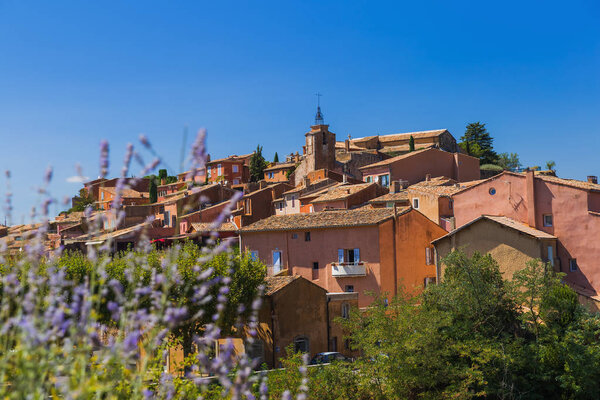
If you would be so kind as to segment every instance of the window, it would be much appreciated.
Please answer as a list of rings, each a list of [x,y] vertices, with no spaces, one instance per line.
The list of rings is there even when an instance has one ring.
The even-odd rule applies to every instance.
[[[543,215],[543,226],[546,227],[552,227],[553,225],[553,218],[552,214],[547,214]]]
[[[489,189],[489,194],[491,195],[495,195],[496,193],[496,189],[493,187]]]
[[[310,232],[305,232],[305,241],[311,241],[311,237]]]
[[[238,173],[239,171],[239,166],[235,164],[232,167],[232,172],[234,173]]]
[[[295,196],[293,195],[291,196],[292,208],[295,207]]]
[[[219,164],[217,166],[217,176],[221,176],[222,174],[222,166],[223,165]]]
[[[547,249],[547,253],[548,261],[554,268],[553,246],[552,248],[552,246],[548,246]]]
[[[354,286],[352,285],[347,285],[346,284],[344,292],[345,291],[346,292],[354,292]]]
[[[365,179],[365,182],[370,183],[372,182],[372,178],[371,176],[367,176]]]
[[[426,250],[426,265],[431,265],[432,263],[432,248],[428,247],[424,250]]]
[[[258,261],[258,251],[251,251],[250,254],[251,259],[254,261]]]
[[[325,133],[323,133],[322,140],[322,144],[325,145],[327,144],[327,137]]]
[[[309,353],[309,341],[307,337],[302,336],[294,339],[294,347],[296,352]]]
[[[419,199],[417,198],[413,198],[413,208],[415,209],[419,209]]]
[[[570,272],[573,272],[578,270],[578,267],[576,259],[569,259],[569,268]]]
[[[163,215],[163,225],[168,227],[170,222],[170,213],[169,211],[165,211]]]
[[[244,202],[244,211],[246,215],[248,215],[252,214],[252,205],[251,200],[250,198],[246,198]]]
[[[263,341],[259,339],[255,339],[254,341],[250,342],[246,342],[245,346],[247,354],[250,359],[258,361],[260,363],[264,361],[264,345]]]
[[[428,277],[424,279],[424,286],[426,289],[429,285],[437,283],[436,282],[436,278],[434,277]]]
[[[449,199],[449,201],[448,206],[451,211],[453,208],[453,199]]]
[[[279,202],[279,210],[283,210],[283,202]]]
[[[393,202],[386,202],[386,207],[389,208],[393,208],[395,203]]]
[[[281,271],[281,251],[273,251],[273,264],[272,262],[273,268],[273,273],[277,273]]]
[[[240,183],[239,179],[235,178],[237,179],[233,179],[233,183],[234,185],[238,185]]]
[[[341,314],[342,318],[347,319],[349,319],[350,315],[350,305],[347,303],[343,303],[341,309]]]
[[[101,201],[104,201],[105,197],[105,193],[103,190],[101,193]]]
[[[379,176],[381,186],[385,187],[389,187],[389,175],[387,174],[385,175],[383,175]]]
[[[298,234],[297,233],[293,233],[291,236],[292,239],[296,239],[298,238]]]
[[[356,249],[338,249],[338,263],[356,264],[360,262],[360,252],[359,248],[354,248]]]
[[[319,263],[317,262],[313,262],[313,270],[318,270],[319,268]]]
[[[176,223],[177,219],[175,215],[171,216],[171,225],[169,226],[174,227],[176,226]]]
[[[269,179],[273,179],[274,177],[274,173],[272,172],[268,172],[268,177]]]
[[[207,169],[207,176],[210,180],[211,177],[211,173],[212,169],[213,168],[209,167]]]

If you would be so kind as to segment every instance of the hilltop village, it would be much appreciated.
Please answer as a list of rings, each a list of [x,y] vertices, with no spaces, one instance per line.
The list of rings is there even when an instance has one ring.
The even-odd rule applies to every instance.
[[[352,354],[338,327],[332,321],[339,316],[348,316],[349,306],[368,307],[372,299],[365,291],[393,296],[402,288],[412,294],[441,280],[445,268],[441,260],[454,249],[492,254],[507,279],[530,259],[540,259],[566,275],[565,279],[588,308],[597,310],[600,287],[600,270],[595,262],[594,241],[600,234],[600,186],[593,175],[586,181],[559,178],[551,171],[507,171],[483,175],[478,158],[465,154],[452,134],[445,129],[363,137],[339,140],[324,122],[319,109],[314,125],[305,134],[305,146],[282,161],[268,164],[260,181],[251,180],[250,166],[253,153],[206,160],[204,167],[196,171],[181,171],[175,179],[158,181],[156,200],[151,198],[151,178],[126,178],[125,189],[119,190],[119,178],[96,179],[83,184],[87,195],[92,197],[95,211],[62,213],[49,222],[44,242],[48,251],[59,248],[86,251],[90,247],[109,243],[114,253],[146,240],[161,248],[186,240],[206,243],[216,238],[232,240],[268,268],[266,297],[270,308],[263,317],[271,334],[270,343],[258,351],[267,364],[276,365],[282,349],[292,342],[297,348],[314,354],[326,350]],[[25,240],[39,228],[40,224],[0,227],[0,239],[10,252],[19,252]],[[109,212],[115,205],[115,198],[119,198],[119,219]],[[101,230],[91,229],[100,220]],[[82,199],[74,197],[73,205]]]

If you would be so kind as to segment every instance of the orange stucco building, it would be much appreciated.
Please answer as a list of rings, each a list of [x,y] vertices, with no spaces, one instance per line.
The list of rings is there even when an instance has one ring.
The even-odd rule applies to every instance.
[[[240,230],[242,248],[246,249],[268,266],[271,274],[287,269],[289,274],[299,274],[331,292],[359,292],[358,304],[361,308],[367,306],[373,299],[364,292],[387,293],[392,296],[398,293],[398,285],[404,286],[408,292],[415,293],[426,284],[435,281],[436,273],[431,242],[447,232],[418,212],[409,207],[401,210],[364,208],[344,211],[326,211],[304,214],[295,214],[269,217]]]

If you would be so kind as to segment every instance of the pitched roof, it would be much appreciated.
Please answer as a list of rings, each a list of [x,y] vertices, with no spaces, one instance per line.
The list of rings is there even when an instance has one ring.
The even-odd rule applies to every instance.
[[[141,192],[131,189],[121,189],[120,194],[121,198],[148,198],[149,196],[149,192]],[[114,187],[104,187],[100,189],[115,195],[116,195],[117,191],[118,190]]]
[[[282,276],[270,276],[265,278],[265,283],[266,285],[264,295],[269,296],[275,293],[301,277],[300,275],[286,275]]]
[[[451,237],[458,232],[482,220],[489,220],[537,239],[556,239],[556,237],[540,230],[533,228],[528,225],[505,216],[483,215],[462,226],[435,240],[431,243],[435,243],[445,238]]]
[[[351,143],[367,141],[375,137],[377,137],[379,141],[383,143],[396,141],[399,140],[409,140],[411,135],[415,139],[428,138],[435,137],[439,136],[445,132],[447,132],[447,129],[440,129],[434,130],[412,132],[402,133],[383,135],[377,135],[369,136],[361,138],[351,139]]]
[[[361,167],[358,169],[363,170],[375,167],[387,166],[401,160],[412,157],[418,154],[420,154],[426,151],[442,151],[444,150],[434,149],[429,148],[425,149],[418,150],[405,154],[394,157],[381,161]]]
[[[572,179],[559,178],[554,176],[542,175],[535,175],[535,177],[543,180],[547,182],[559,184],[582,189],[589,190],[600,191],[600,184],[595,184],[590,182]]]
[[[216,163],[221,162],[230,161],[234,162],[235,161],[244,161],[248,158],[252,156],[254,152],[253,153],[237,156],[239,155],[231,155],[227,157],[213,160],[209,161],[206,162],[207,165]]]
[[[264,169],[265,172],[278,170],[282,169],[286,169],[293,168],[296,166],[296,163],[292,162],[288,163],[278,163],[268,167],[269,168]]]
[[[190,227],[193,227],[196,232],[234,232],[238,230],[237,226],[233,222],[229,221],[226,221],[215,227],[213,222],[208,222],[192,223]]]
[[[319,190],[330,184],[336,184],[336,182],[330,178],[326,177],[313,181],[307,188],[304,183],[290,190],[283,193],[283,195],[296,193],[301,192],[306,192],[315,190]]]
[[[404,190],[401,191],[396,193],[389,193],[370,200],[369,203],[385,203],[389,202],[408,201],[408,193]]]
[[[371,187],[376,186],[376,183],[365,183],[361,184],[343,184],[337,185],[328,189],[325,193],[321,195],[311,202],[316,203],[334,201],[344,200],[350,197],[355,194],[359,193]]]
[[[284,231],[325,228],[340,228],[376,225],[388,219],[393,217],[394,213],[393,209],[386,209],[360,208],[362,209],[348,210],[325,211],[310,213],[304,213],[272,216],[256,222],[241,229],[240,232]]]

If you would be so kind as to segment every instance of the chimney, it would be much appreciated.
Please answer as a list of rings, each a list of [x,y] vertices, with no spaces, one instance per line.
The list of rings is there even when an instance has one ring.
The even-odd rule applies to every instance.
[[[594,184],[596,184],[598,183],[598,179],[597,176],[595,176],[589,175],[591,176],[587,176],[587,182]]]
[[[430,181],[431,179],[431,174],[426,174],[425,181]]]
[[[349,152],[350,146],[350,141],[351,140],[347,139],[345,141],[345,151],[348,152]]]
[[[536,210],[535,187],[535,183],[534,170],[528,169],[525,174],[526,176],[526,193],[528,220],[528,226],[536,228]]]

